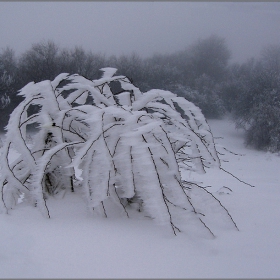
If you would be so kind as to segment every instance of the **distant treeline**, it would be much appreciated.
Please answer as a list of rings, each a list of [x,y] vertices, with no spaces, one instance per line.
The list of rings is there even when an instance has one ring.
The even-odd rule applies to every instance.
[[[44,80],[52,80],[59,74],[63,72],[72,74],[77,73],[89,79],[98,79],[102,73],[98,69],[105,67],[114,67],[118,69],[117,74],[125,75],[132,79],[134,84],[143,91],[157,88],[171,91],[185,98],[199,106],[207,118],[220,118],[229,113],[233,116],[238,126],[246,129],[246,143],[260,149],[280,150],[280,46],[276,45],[265,47],[258,58],[252,58],[243,63],[230,63],[231,53],[224,38],[214,35],[203,39],[199,40],[183,50],[166,55],[156,54],[148,58],[143,59],[136,53],[120,56],[108,56],[84,50],[81,46],[70,49],[61,48],[52,41],[48,41],[34,44],[29,50],[17,57],[12,49],[8,47],[0,52],[0,104],[1,120],[0,127],[2,131],[7,124],[10,114],[22,99],[16,92],[31,81],[38,82]]]

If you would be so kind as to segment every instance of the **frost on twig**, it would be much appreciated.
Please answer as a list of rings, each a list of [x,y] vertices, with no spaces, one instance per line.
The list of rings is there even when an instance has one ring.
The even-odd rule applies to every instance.
[[[104,75],[99,80],[89,80],[79,75],[60,74],[54,80],[28,84],[18,93],[25,98],[13,112],[7,127],[6,140],[3,147],[1,163],[1,207],[6,212],[15,206],[18,197],[24,194],[25,200],[38,207],[46,217],[51,217],[46,198],[60,194],[68,190],[74,191],[81,185],[89,209],[108,218],[111,205],[116,206],[119,211],[129,218],[133,208],[143,212],[160,224],[168,225],[175,235],[182,230],[187,231],[189,224],[195,224],[212,236],[214,235],[207,213],[207,208],[204,201],[211,201],[220,207],[220,212],[233,227],[238,228],[229,213],[214,196],[199,186],[182,180],[181,175],[182,168],[194,172],[205,173],[208,168],[220,168],[220,162],[209,126],[199,108],[187,100],[168,91],[154,89],[143,93],[126,77],[115,75],[117,69],[103,68]],[[112,93],[111,84],[118,82],[123,90],[117,93]],[[14,161],[10,160],[11,151],[15,149],[20,156]],[[29,128],[37,126],[30,144]],[[81,170],[81,174],[77,174],[77,170]]]

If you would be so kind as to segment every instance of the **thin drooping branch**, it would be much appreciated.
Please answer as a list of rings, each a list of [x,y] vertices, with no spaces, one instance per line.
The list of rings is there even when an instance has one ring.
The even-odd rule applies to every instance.
[[[174,234],[175,236],[176,234],[176,233],[175,229],[179,231],[180,233],[180,229],[174,225],[173,220],[172,222],[172,218],[167,201],[164,192],[163,186],[161,181],[158,169],[154,159],[153,154],[149,146],[147,148],[150,154],[151,159],[153,163],[154,168],[157,176],[158,181],[158,185],[160,186],[162,194],[162,197],[168,213],[169,217],[169,221]],[[148,143],[146,139],[142,133],[142,137],[145,143]]]
[[[255,187],[255,186],[248,183],[240,179],[236,176],[230,172],[221,167],[220,168],[221,170],[230,175],[237,180],[242,183],[251,187]]]
[[[237,230],[239,230],[237,226],[237,225],[232,217],[229,212],[224,205],[222,205],[221,201],[217,198],[210,192],[204,187],[201,186],[195,183],[191,182],[186,182],[187,184],[191,184],[196,186],[197,187],[201,189],[211,196],[214,200],[218,202],[219,204],[227,214]]]

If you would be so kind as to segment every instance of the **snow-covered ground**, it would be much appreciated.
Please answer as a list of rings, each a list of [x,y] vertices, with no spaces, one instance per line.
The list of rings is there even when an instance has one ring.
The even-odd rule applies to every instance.
[[[228,209],[240,230],[225,229],[218,231],[214,240],[185,233],[178,234],[176,237],[169,231],[150,220],[140,216],[133,219],[121,218],[96,218],[88,214],[82,196],[68,192],[62,200],[52,198],[47,201],[52,219],[45,219],[37,209],[21,203],[7,215],[0,215],[0,278],[280,278],[280,239],[279,235],[280,225],[280,155],[268,153],[246,148],[243,144],[243,132],[235,129],[234,124],[227,120],[211,120],[209,122],[217,142],[238,155],[228,153],[222,158],[230,160],[222,164],[225,169],[255,187],[251,187],[242,183],[227,173],[211,169],[207,175],[184,174],[185,178],[201,182],[206,186],[211,185],[209,189]]]

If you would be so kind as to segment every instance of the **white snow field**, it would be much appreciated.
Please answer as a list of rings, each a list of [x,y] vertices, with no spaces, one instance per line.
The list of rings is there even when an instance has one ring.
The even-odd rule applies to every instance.
[[[136,214],[134,218],[112,217],[108,218],[94,217],[88,213],[82,195],[67,192],[62,201],[57,198],[49,198],[47,202],[52,218],[47,219],[34,207],[21,203],[7,214],[0,214],[1,235],[0,240],[0,278],[196,278],[280,278],[280,154],[274,154],[246,148],[243,143],[243,131],[235,129],[235,125],[230,120],[211,120],[209,123],[217,142],[238,155],[228,153],[222,158],[230,160],[222,164],[223,168],[255,187],[251,187],[242,183],[227,173],[217,170],[209,170],[207,175],[184,174],[185,178],[200,182],[205,186],[210,185],[209,189],[223,204],[229,211],[240,230],[225,228],[215,232],[216,238],[212,239],[201,236],[199,230],[195,233],[184,232],[174,236],[168,228],[156,224],[151,220]],[[223,148],[217,147],[221,153]]]

